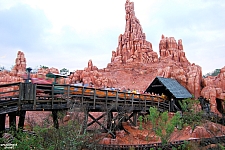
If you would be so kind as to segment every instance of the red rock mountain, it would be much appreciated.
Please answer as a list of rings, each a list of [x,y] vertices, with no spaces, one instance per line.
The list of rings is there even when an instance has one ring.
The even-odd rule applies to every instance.
[[[152,81],[156,76],[160,76],[168,78],[175,78],[192,93],[196,97],[200,97],[202,74],[201,67],[197,65],[191,63],[186,59],[185,53],[183,49],[182,40],[178,40],[178,44],[174,37],[165,37],[163,34],[159,44],[159,50],[160,58],[158,55],[152,48],[152,43],[146,40],[146,36],[139,21],[135,15],[134,7],[134,3],[127,0],[125,4],[126,20],[126,25],[124,34],[120,34],[118,38],[118,45],[115,51],[112,51],[111,63],[109,63],[105,69],[99,69],[93,65],[91,59],[88,64],[88,67],[83,70],[79,70],[71,75],[71,83],[76,80],[80,80],[86,83],[90,82],[94,83],[98,87],[106,86],[123,87],[134,89],[145,90],[146,88]]]
[[[82,70],[78,70],[71,74],[65,83],[69,84],[74,83],[77,81],[81,81],[85,83],[93,83],[95,87],[100,87],[107,86],[119,88],[123,87],[132,89],[145,90],[157,75],[158,76],[177,79],[176,80],[185,87],[197,98],[200,96],[210,99],[211,106],[211,110],[218,113],[217,107],[219,104],[224,111],[225,107],[223,101],[225,98],[225,67],[221,69],[221,71],[219,75],[215,77],[202,78],[202,71],[201,67],[193,63],[191,64],[185,56],[184,47],[181,39],[176,42],[175,38],[162,36],[159,42],[159,56],[152,48],[152,43],[146,40],[146,36],[141,26],[140,22],[135,15],[134,7],[134,3],[127,0],[125,4],[125,11],[126,15],[125,20],[126,21],[125,32],[118,37],[118,45],[115,51],[112,51],[112,57],[106,68],[100,69],[93,65],[92,61],[89,59],[88,66]],[[0,84],[23,81],[20,76],[25,73],[26,65],[26,60],[23,52],[19,51],[16,59],[16,63],[11,72],[4,71],[0,71]],[[53,68],[47,69],[38,69],[38,74],[32,74],[32,77],[43,77],[47,72],[59,73],[58,69]],[[59,82],[63,83],[64,81]]]

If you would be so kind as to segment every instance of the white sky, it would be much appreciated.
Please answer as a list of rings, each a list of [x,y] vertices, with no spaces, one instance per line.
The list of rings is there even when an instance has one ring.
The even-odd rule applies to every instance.
[[[0,66],[10,69],[13,64],[14,66],[18,50],[24,51],[27,62],[27,67],[35,68],[41,65],[58,68],[59,69],[66,68],[72,71],[86,67],[89,59],[92,59],[94,65],[100,68],[106,67],[111,58],[111,51],[116,49],[118,42],[118,35],[125,32],[125,10],[124,5],[126,0],[66,0],[62,1],[38,0],[0,0]],[[147,40],[151,42],[153,46],[153,51],[159,52],[158,46],[162,34],[168,37],[175,37],[176,40],[182,39],[187,58],[190,62],[200,65],[204,74],[225,66],[225,59],[223,58],[225,54],[225,4],[223,0],[168,0],[132,0],[134,3],[136,17],[140,20],[143,30],[146,34]]]

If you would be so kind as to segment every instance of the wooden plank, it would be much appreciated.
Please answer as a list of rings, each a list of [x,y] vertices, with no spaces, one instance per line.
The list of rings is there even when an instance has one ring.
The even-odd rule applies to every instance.
[[[18,103],[18,99],[14,100],[10,100],[0,101],[0,106],[2,107],[6,107],[10,105],[16,105],[17,107]]]
[[[152,85],[152,87],[162,87],[164,85]]]
[[[146,96],[144,97],[145,105],[145,113],[146,111]]]
[[[114,123],[112,119],[113,119],[113,115],[112,111],[108,111],[107,114],[107,129],[112,130],[113,126]]]
[[[132,109],[133,109],[134,97],[134,95],[132,95]]]
[[[36,105],[37,101],[36,96],[36,90],[37,86],[38,85],[34,84],[33,89],[33,100],[34,98],[33,110],[36,110]]]
[[[12,112],[14,112],[18,110],[18,106],[9,106],[9,107],[1,109],[0,110],[0,114],[6,114]]]
[[[11,86],[20,85],[21,82],[17,82],[13,83],[5,84],[0,84],[0,88],[8,87]]]
[[[67,88],[67,106],[69,109],[70,101],[70,85],[68,85]]]
[[[109,92],[110,91],[106,90],[106,94],[105,103],[105,110],[107,110],[108,104],[108,96]]]
[[[0,92],[1,95],[9,93],[18,92],[20,90],[9,90],[11,91]]]
[[[85,90],[83,86],[82,88],[82,95],[81,102],[82,102],[81,106],[83,106],[84,102],[84,90]]]
[[[54,85],[52,85],[51,90],[52,90],[51,93],[51,98],[52,102],[51,105],[52,103],[52,108],[53,110],[53,105],[54,93]]]
[[[116,93],[116,110],[118,106],[118,90]]]
[[[96,100],[96,89],[94,89],[94,101],[93,106],[95,110]]]

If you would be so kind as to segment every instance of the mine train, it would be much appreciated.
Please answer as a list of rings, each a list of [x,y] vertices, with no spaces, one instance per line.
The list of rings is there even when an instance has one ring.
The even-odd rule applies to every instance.
[[[102,89],[90,87],[89,85],[85,84],[84,85],[80,84],[75,84],[65,85],[57,84],[58,77],[59,78],[64,78],[68,77],[63,75],[57,74],[50,73],[46,74],[47,79],[48,78],[52,78],[52,80],[48,80],[35,78],[31,78],[31,80],[30,81],[35,84],[37,84],[37,93],[40,94],[45,94],[45,95],[54,93],[54,95],[59,95],[57,96],[64,95],[68,95],[68,93],[71,97],[79,95],[90,96],[95,96],[100,98],[109,97],[116,97],[120,99],[130,99],[128,100],[135,99],[147,100],[151,101],[151,100],[159,102],[164,101],[167,99],[166,95],[163,94],[159,95],[146,93],[142,94],[138,94],[130,92],[124,92],[116,90],[108,89]],[[50,86],[47,85],[54,85],[53,88]]]

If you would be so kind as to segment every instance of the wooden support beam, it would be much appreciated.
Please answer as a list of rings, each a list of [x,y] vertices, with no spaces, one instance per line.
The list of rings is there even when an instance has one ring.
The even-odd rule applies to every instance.
[[[107,114],[107,129],[110,129],[110,131],[113,127],[114,122],[112,121],[113,117],[113,112],[109,111]]]
[[[51,106],[53,110],[53,104],[54,96],[54,85],[52,85],[51,90]],[[52,110],[52,115],[53,113],[53,112]],[[56,112],[56,114],[57,114],[57,113]]]
[[[19,118],[18,129],[19,129],[23,130],[24,124],[25,119],[26,111],[20,111]]]
[[[102,114],[102,115],[95,119],[93,119],[93,121],[87,124],[87,127],[95,123],[96,121],[101,119],[102,118],[107,114],[105,113]],[[90,114],[89,113],[89,115],[90,115]]]
[[[118,115],[117,119],[118,117],[118,121],[117,126],[119,130],[123,129],[122,122],[124,122],[125,118],[124,114],[119,112],[118,113],[117,117]]]
[[[164,85],[152,85],[152,87],[162,87]]]
[[[82,131],[83,134],[86,133],[88,120],[89,112],[90,111],[86,108],[85,110],[84,108],[84,119]]]
[[[92,120],[96,120],[94,121],[101,126],[107,133],[108,131],[108,129],[101,123],[96,119],[89,113],[88,115]]]
[[[93,107],[95,110],[96,106],[96,89],[94,89],[94,100]]]
[[[36,93],[37,89],[36,84],[34,84],[33,89],[33,97],[34,101],[33,106],[33,110],[36,110],[36,104],[37,102],[36,97]]]
[[[2,137],[2,133],[4,132],[5,128],[5,126],[6,114],[0,114],[0,137]]]
[[[134,119],[132,121],[131,119],[134,115],[134,110],[129,117],[128,115],[128,119],[130,123],[134,126],[136,126]]]
[[[54,126],[57,130],[59,128],[58,117],[57,112],[58,114],[58,110],[52,110],[52,113]]]
[[[129,117],[128,115],[128,119],[130,123],[134,126],[137,126],[137,111],[133,111],[130,115]],[[130,119],[133,117],[133,120]]]
[[[108,90],[104,91],[106,92],[105,105],[105,110],[107,110],[108,104]]]
[[[115,134],[110,130],[106,128],[108,127],[106,127],[101,123],[97,120],[89,113],[88,115],[92,120],[96,120],[94,121],[101,126],[105,131],[111,134],[113,138],[115,138]]]
[[[133,120],[134,126],[137,126],[137,111],[133,111],[132,115],[133,113]]]
[[[9,126],[11,130],[16,131],[16,112],[12,112],[8,114],[9,116]]]

